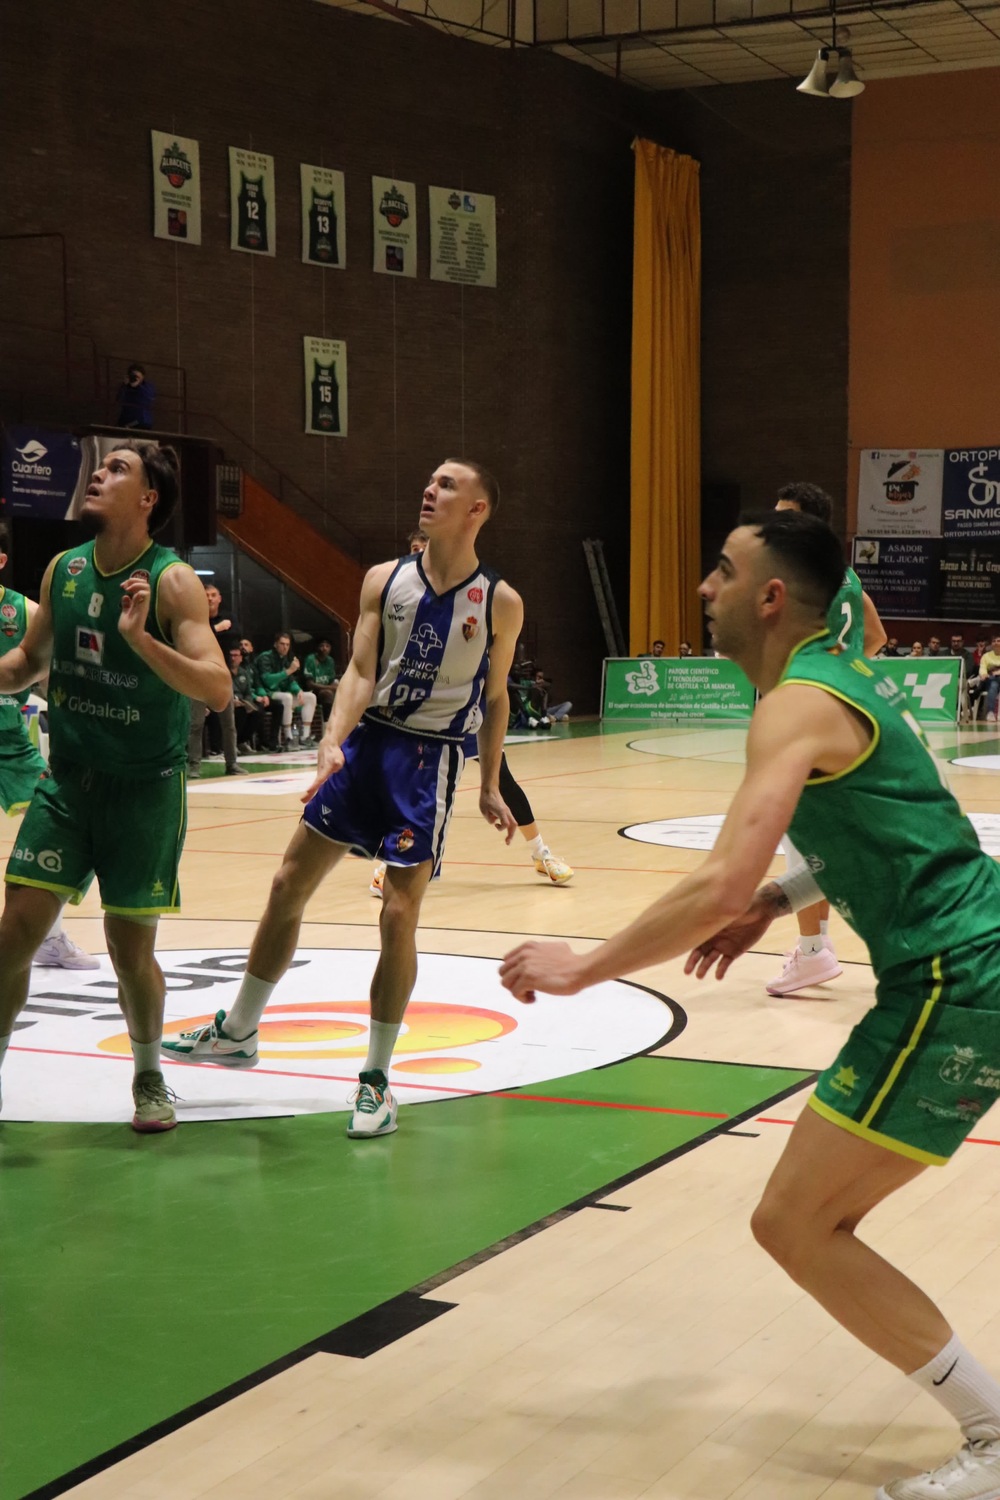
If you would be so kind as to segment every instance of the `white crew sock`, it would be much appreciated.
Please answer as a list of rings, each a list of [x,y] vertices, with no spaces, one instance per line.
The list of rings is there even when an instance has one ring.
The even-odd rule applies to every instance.
[[[387,1077],[394,1048],[402,1023],[383,1023],[372,1019],[370,1023],[370,1031],[367,1057],[362,1071],[380,1070]]]
[[[161,1037],[152,1042],[140,1042],[130,1036],[130,1043],[134,1059],[136,1075],[150,1071],[157,1072],[161,1071],[160,1055],[161,1047]]]
[[[820,920],[820,936],[824,938],[828,936],[829,920]]]
[[[9,1044],[12,1038],[12,1033],[6,1036],[0,1037],[0,1067],[2,1067],[4,1057],[5,1057]]]
[[[536,859],[540,859],[548,850],[543,837],[539,834],[533,839],[528,841],[528,846],[531,856]]]
[[[822,935],[800,935],[798,945],[801,953],[805,956],[813,956],[823,951],[823,944]]]
[[[244,976],[237,998],[225,1019],[224,1026],[225,1035],[234,1040],[242,1040],[258,1029],[259,1021],[277,984],[258,979],[247,972]]]
[[[958,1422],[966,1438],[993,1441],[1000,1439],[1000,1385],[963,1345],[957,1336],[953,1336],[935,1358],[909,1376],[919,1387],[937,1400]]]

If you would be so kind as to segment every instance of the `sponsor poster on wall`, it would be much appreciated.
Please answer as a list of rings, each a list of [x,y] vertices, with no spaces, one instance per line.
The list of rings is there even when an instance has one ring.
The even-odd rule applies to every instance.
[[[935,539],[915,539],[858,536],[853,544],[853,566],[865,590],[871,597],[879,613],[892,618],[924,618],[933,613],[936,601],[939,541]]]
[[[304,263],[342,268],[346,265],[345,181],[343,171],[300,163],[302,230],[302,259]]]
[[[348,419],[347,346],[345,341],[311,336],[303,336],[305,391],[305,433],[326,436],[346,436]]]
[[[685,659],[663,658],[611,658],[605,660],[602,718],[665,721],[717,719],[745,719],[751,717],[755,699],[754,689],[740,668],[724,657]]]
[[[959,658],[880,658],[875,665],[882,676],[890,678],[896,686],[904,691],[908,700],[907,706],[919,723],[954,723],[958,717],[958,698],[962,668]]]
[[[253,151],[229,147],[230,184],[231,250],[275,256],[276,232],[274,161],[272,156]]]
[[[469,193],[459,189],[430,186],[428,190],[430,219],[430,279],[465,285],[497,287],[496,230],[496,200],[493,196]]]
[[[965,538],[981,540],[1000,539],[1000,447],[946,450],[944,454],[943,505],[943,532],[946,538]]]
[[[942,482],[944,455],[942,450],[881,450],[863,450],[860,459],[857,530],[859,535],[933,537],[941,535]]]
[[[62,519],[68,517],[81,475],[82,457],[80,440],[67,433],[33,426],[12,426],[5,429],[3,438],[2,481],[3,513],[8,516],[16,515],[42,519]]]
[[[417,230],[416,189],[414,184],[392,178],[372,177],[373,225],[373,268],[375,272],[413,278],[417,276]]]
[[[154,219],[153,236],[193,245],[201,245],[201,186],[199,144],[197,140],[151,129]]]
[[[1000,537],[990,541],[953,540],[946,538],[942,544],[939,572],[937,606],[934,613],[944,619],[991,622],[1000,621]]]

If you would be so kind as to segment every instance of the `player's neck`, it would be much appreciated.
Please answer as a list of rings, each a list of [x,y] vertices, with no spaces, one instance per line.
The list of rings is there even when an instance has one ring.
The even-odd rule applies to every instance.
[[[762,695],[772,690],[782,678],[792,655],[803,643],[825,632],[825,621],[819,620],[815,622],[801,623],[773,634],[762,641],[757,660],[742,665],[747,676]]]
[[[103,574],[112,574],[119,571],[138,558],[150,546],[151,538],[145,527],[132,527],[123,532],[107,529],[99,533],[95,540],[95,564]]]
[[[478,569],[474,538],[464,536],[455,538],[434,538],[429,541],[421,557],[421,563],[424,573],[437,594],[441,594],[456,586]]]

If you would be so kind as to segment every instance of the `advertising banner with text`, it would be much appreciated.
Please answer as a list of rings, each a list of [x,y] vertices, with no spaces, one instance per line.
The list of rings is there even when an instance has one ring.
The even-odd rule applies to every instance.
[[[671,722],[690,720],[748,719],[752,714],[755,697],[754,689],[740,668],[726,658],[610,658],[605,660],[601,717],[608,719]]]

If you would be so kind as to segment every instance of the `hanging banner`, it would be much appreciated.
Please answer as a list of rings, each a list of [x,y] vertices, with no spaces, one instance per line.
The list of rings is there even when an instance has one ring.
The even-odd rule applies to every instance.
[[[274,160],[272,156],[248,150],[229,147],[231,232],[230,249],[274,256],[276,237],[275,210]]]
[[[944,455],[944,502],[943,529],[945,537],[983,540],[1000,539],[1000,447],[947,450]]]
[[[417,276],[417,234],[416,189],[414,184],[383,177],[372,177],[373,214],[373,268],[375,272],[393,274],[412,278]]]
[[[201,185],[199,147],[198,141],[151,129],[154,217],[153,236],[195,245],[201,245]]]
[[[959,690],[962,665],[960,659],[955,657],[932,658],[886,657],[871,663],[880,675],[889,679],[906,693],[909,710],[920,723],[956,723],[959,711]]]
[[[748,719],[753,711],[755,692],[742,670],[726,658],[610,658],[605,660],[601,717],[609,719],[632,719],[656,722],[714,719]]]
[[[305,386],[305,433],[326,436],[346,436],[348,407],[347,374],[347,347],[345,341],[307,336],[303,338]]]
[[[925,618],[934,616],[936,606],[938,565],[941,543],[935,539],[906,540],[894,538],[858,536],[853,543],[853,567],[880,615],[890,618]]]
[[[985,542],[946,539],[942,544],[937,604],[933,615],[942,619],[971,622],[1000,620],[1000,538]]]
[[[468,193],[461,190],[430,186],[428,190],[430,215],[431,280],[496,288],[496,199],[492,196]]]
[[[859,533],[884,537],[897,536],[932,537],[941,535],[942,483],[944,455],[942,450],[882,450],[864,450],[860,456],[858,511],[857,529]]]
[[[68,518],[81,475],[82,458],[80,441],[68,433],[32,426],[10,426],[3,431],[2,498],[4,515],[30,517],[34,519],[61,519]]]
[[[304,263],[344,268],[346,260],[345,180],[343,172],[323,167],[300,164],[302,227],[302,259]]]

